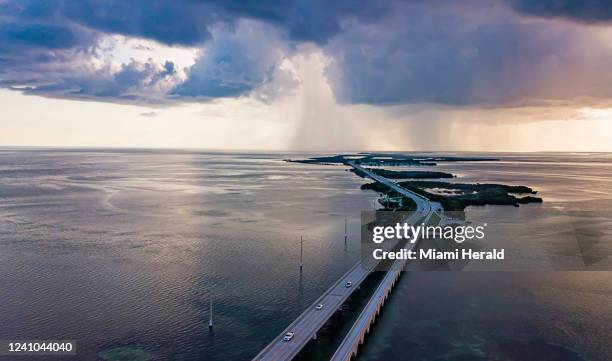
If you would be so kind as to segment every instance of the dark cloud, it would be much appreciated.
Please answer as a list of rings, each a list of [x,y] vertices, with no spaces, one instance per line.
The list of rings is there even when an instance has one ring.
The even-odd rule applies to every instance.
[[[363,22],[376,19],[385,12],[390,1],[340,0],[330,2],[321,0],[295,0],[291,1],[275,0],[251,1],[227,0],[98,0],[50,0],[46,1],[28,0],[12,0],[0,7],[5,13],[30,21],[69,21],[101,32],[146,38],[170,45],[179,45],[194,46],[204,42],[210,38],[209,27],[220,22],[231,24],[242,18],[253,19],[272,24],[285,31],[291,39],[298,41],[324,42],[340,31],[342,21],[346,19],[356,19]]]
[[[510,2],[517,11],[526,14],[542,17],[555,17],[584,22],[612,22],[612,2],[608,0],[510,0]]]
[[[207,0],[206,3],[214,6],[220,13],[228,15],[233,18],[242,17],[254,19],[274,24],[286,31],[290,39],[298,41],[310,41],[318,43],[323,43],[341,31],[341,22],[351,19],[362,22],[367,22],[379,19],[394,1],[386,0],[375,1],[365,0],[338,0],[334,1],[320,0],[273,0],[253,1],[231,0]]]
[[[241,96],[261,90],[261,100],[270,101],[296,86],[297,80],[281,67],[283,60],[301,49],[300,43],[309,42],[324,50],[331,60],[327,75],[337,98],[345,103],[390,104],[430,103],[457,106],[502,106],[541,102],[566,102],[581,98],[611,98],[612,80],[607,74],[612,62],[612,55],[604,39],[585,25],[542,18],[560,17],[587,22],[604,22],[611,18],[612,7],[608,1],[501,0],[496,2],[481,0],[458,1],[388,0],[376,1],[354,0],[273,0],[251,1],[229,0],[0,0],[0,86],[22,89],[27,93],[49,96],[110,101],[159,102]],[[199,47],[203,52],[190,69],[178,69],[173,62],[133,61],[119,65],[99,57],[100,38],[110,34],[150,39],[165,45]]]
[[[239,96],[270,82],[277,71],[284,55],[287,51],[286,39],[280,38],[276,31],[260,24],[253,22],[242,24],[234,32],[228,32],[220,29],[215,36],[213,41],[209,43],[204,53],[189,70],[187,80],[173,90],[173,94],[188,97],[200,97],[209,98]]]
[[[128,103],[166,103],[165,95],[167,91],[173,84],[172,78],[174,74],[174,64],[168,62],[163,66],[150,62],[141,63],[133,60],[129,63],[123,64],[118,71],[112,71],[111,67],[95,68],[84,66],[79,66],[77,61],[71,71],[66,71],[60,67],[56,72],[52,72],[53,65],[46,68],[47,72],[43,76],[34,71],[26,80],[20,76],[3,80],[2,86],[16,88],[27,94],[73,99],[90,100],[97,100]]]
[[[206,51],[188,72],[189,78],[171,91],[171,97],[206,98],[238,96],[271,83],[284,56],[290,52],[291,43],[306,41],[323,43],[341,30],[341,22],[349,18],[367,21],[383,11],[384,3],[341,1],[330,2],[297,0],[293,1],[268,0],[253,2],[234,1],[150,0],[47,0],[10,0],[0,3],[0,47],[4,48],[0,60],[4,66],[0,71],[1,85],[26,89],[28,93],[52,96],[91,97],[109,101],[141,98],[136,93],[136,86],[144,86],[140,93],[152,93],[143,88],[154,86],[175,72],[175,68],[152,71],[153,63],[125,64],[117,72],[109,68],[95,69],[85,63],[99,63],[96,53],[99,39],[104,34],[117,34],[154,40],[166,45],[206,47]],[[268,100],[291,83],[287,74],[281,74],[286,86],[280,87],[267,86],[264,98]],[[241,26],[245,19],[251,19],[250,25],[257,23],[265,25]],[[211,29],[225,29],[211,39]]]
[[[325,51],[335,60],[327,72],[338,100],[349,103],[388,104],[429,103],[456,106],[508,106],[550,102],[564,102],[579,97],[609,98],[612,94],[612,80],[607,70],[612,66],[612,52],[602,39],[593,36],[589,29],[555,22],[533,20],[527,22],[501,4],[478,2],[478,6],[468,6],[450,2],[416,3],[398,5],[393,16],[387,17],[384,22],[368,25],[358,24],[348,27],[330,42]]]
[[[77,43],[77,38],[70,28],[54,25],[38,24],[24,25],[12,23],[0,24],[0,42],[6,46],[14,45],[29,46],[37,46],[52,49],[74,47]]]
[[[82,25],[107,33],[113,33],[152,39],[170,45],[196,45],[207,40],[210,36],[207,27],[211,20],[210,14],[204,6],[194,1],[131,0],[127,1],[87,0],[65,0],[62,7],[62,15],[71,20]]]
[[[0,10],[5,15],[24,23],[78,25],[104,33],[117,34],[152,39],[165,44],[174,45],[197,45],[207,40],[210,35],[207,29],[212,20],[212,14],[201,2],[186,0],[169,1],[165,0],[115,0],[111,1],[95,0],[10,0],[0,5]]]

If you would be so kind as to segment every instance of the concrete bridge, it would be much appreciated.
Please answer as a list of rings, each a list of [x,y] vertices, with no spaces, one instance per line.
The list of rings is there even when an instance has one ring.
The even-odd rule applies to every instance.
[[[381,262],[369,255],[357,263],[351,268],[263,349],[253,360],[258,361],[284,361],[293,359],[309,342],[317,337],[317,333],[350,296],[376,267]],[[386,299],[390,294],[406,263],[396,260],[381,282],[349,333],[334,356],[337,360],[347,360],[356,354],[358,347],[362,342],[376,316],[380,311]],[[442,212],[441,204],[434,202],[430,202],[427,198],[403,188],[390,180],[376,174],[350,161],[348,165],[364,173],[369,177],[382,184],[415,201],[417,208],[405,222],[413,224],[428,219],[434,213]],[[386,241],[381,244],[383,250],[388,251],[396,249],[399,245],[398,240]],[[288,333],[293,333],[289,341],[284,339]],[[413,248],[416,242],[408,245]]]
[[[348,361],[353,357],[357,355],[359,347],[364,341],[371,328],[398,280],[408,261],[407,259],[396,259],[374,292],[371,296],[369,301],[364,308],[332,357],[330,361]],[[409,243],[408,242],[404,248],[408,250],[412,250],[416,247],[416,243]],[[428,225],[432,213],[422,222]]]

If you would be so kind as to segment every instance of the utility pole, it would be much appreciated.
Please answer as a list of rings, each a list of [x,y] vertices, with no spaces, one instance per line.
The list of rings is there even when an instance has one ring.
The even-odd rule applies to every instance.
[[[213,308],[212,299],[212,294],[210,297],[210,308],[209,306],[210,315],[208,327],[212,330],[213,326],[213,311],[212,306]]]
[[[347,216],[345,216],[344,233],[344,239],[345,249],[347,246],[348,234],[347,230],[348,224]]]
[[[301,271],[303,267],[303,238],[301,235],[300,240],[300,263],[299,265]]]

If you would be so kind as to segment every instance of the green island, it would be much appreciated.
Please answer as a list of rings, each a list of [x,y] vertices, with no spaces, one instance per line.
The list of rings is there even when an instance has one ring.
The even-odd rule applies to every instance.
[[[440,202],[446,211],[462,211],[468,206],[497,205],[508,205],[519,206],[519,204],[534,203],[542,203],[542,198],[529,195],[520,197],[516,194],[536,194],[537,192],[526,186],[511,186],[499,184],[483,184],[451,183],[436,181],[405,181],[398,184],[411,191],[424,196],[433,201]],[[377,182],[373,182],[362,185],[360,189],[370,189],[378,192],[387,194],[390,190],[385,186]],[[395,192],[390,192],[394,195]]]
[[[285,161],[292,162],[309,164],[336,165],[347,164],[348,161],[352,161],[357,164],[371,166],[435,166],[438,162],[479,161],[497,161],[500,159],[484,157],[468,157],[446,156],[415,155],[396,153],[355,153],[353,154],[344,154],[329,156],[314,157],[306,159],[300,159],[296,160],[288,159]]]
[[[369,168],[368,170],[378,175],[391,179],[426,179],[449,178],[453,178],[455,175],[448,173],[444,172],[432,171],[398,171],[390,170],[379,168]],[[350,170],[361,177],[367,177],[364,173],[360,171],[355,169]]]
[[[468,206],[499,205],[511,205],[517,207],[521,204],[534,203],[542,203],[542,198],[534,196],[538,192],[529,187],[488,183],[457,183],[440,181],[435,179],[450,178],[457,177],[450,173],[434,171],[400,170],[392,170],[380,168],[367,168],[373,173],[389,179],[400,179],[399,185],[413,192],[426,197],[430,200],[441,203],[446,211],[462,211]],[[365,166],[435,166],[440,162],[499,161],[495,158],[415,155],[396,153],[356,153],[317,157],[299,160],[286,160],[292,162],[326,165],[347,165],[351,162]],[[401,195],[382,184],[377,182],[362,184],[361,189],[367,189],[382,193],[378,201],[387,210],[397,210],[410,211],[416,208],[415,202],[411,199]],[[350,170],[360,177],[367,177],[364,173],[355,169]]]

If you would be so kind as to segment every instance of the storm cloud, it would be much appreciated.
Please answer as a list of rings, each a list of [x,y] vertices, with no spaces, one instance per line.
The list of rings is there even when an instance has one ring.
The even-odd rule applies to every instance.
[[[592,23],[603,23],[612,21],[612,2],[605,0],[541,0],[537,1],[531,0],[511,0],[510,2],[517,11],[526,14],[543,17],[562,18],[570,20]]]
[[[477,6],[459,6],[451,4],[412,3],[398,5],[392,16],[387,17],[384,23],[352,25],[332,40],[326,48],[335,63],[327,70],[337,98],[347,103],[383,104],[428,103],[456,106],[502,106],[544,104],[571,100],[578,97],[605,98],[612,96],[612,79],[608,71],[612,66],[612,51],[605,38],[597,36],[592,29],[575,25],[537,19],[525,19],[509,10],[504,4],[481,3]]]
[[[274,77],[281,71],[280,64],[284,56],[290,51],[286,41],[274,29],[251,22],[243,22],[233,31],[218,29],[213,40],[207,44],[206,49],[189,70],[187,79],[175,88],[171,93],[182,97],[205,98],[229,97],[244,95],[253,89],[271,83]]]
[[[210,0],[206,1],[120,0],[5,0],[0,3],[0,86],[42,96],[120,102],[161,104],[253,95],[269,102],[300,83],[282,65],[285,60],[314,47],[330,58],[326,74],[335,98],[341,102],[380,105],[428,103],[445,106],[472,106],[485,107],[569,103],[586,99],[592,103],[607,102],[612,95],[612,81],[607,71],[612,65],[612,53],[606,28],[612,17],[612,6],[603,1],[519,0],[495,1],[392,1],[263,0],[254,2]],[[154,41],[161,46],[199,49],[192,66],[181,68],[171,60],[131,60],[118,63],[100,55],[103,40],[113,35]]]

